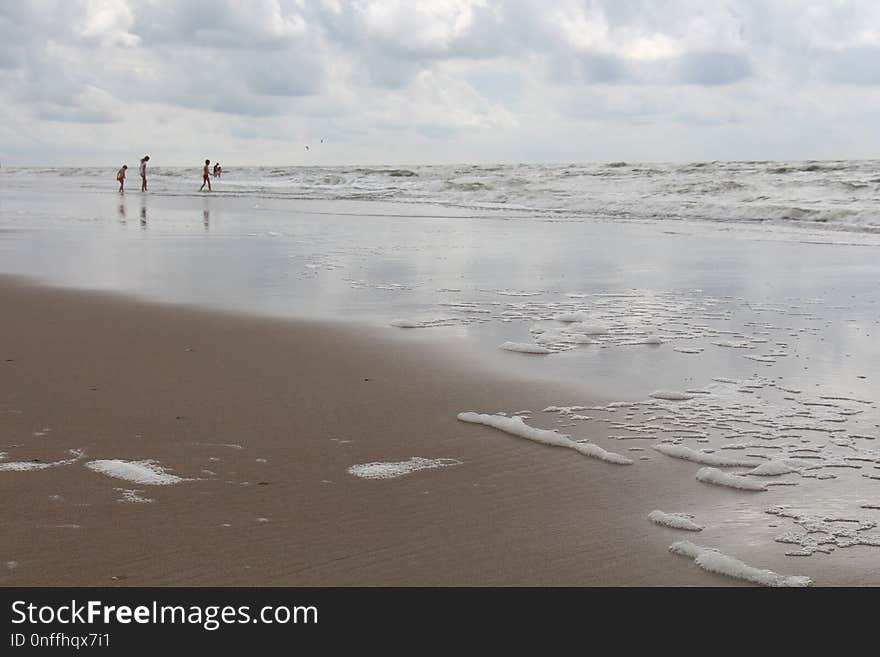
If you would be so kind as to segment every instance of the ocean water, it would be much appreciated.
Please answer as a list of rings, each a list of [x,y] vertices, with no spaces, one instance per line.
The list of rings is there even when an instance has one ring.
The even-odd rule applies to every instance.
[[[434,350],[452,344],[459,356],[509,375],[571,391],[549,408],[461,408],[463,434],[475,420],[497,430],[499,451],[511,440],[535,440],[535,458],[559,446],[589,466],[655,475],[674,472],[686,501],[674,508],[645,509],[645,524],[676,542],[678,529],[650,524],[649,513],[689,518],[702,527],[698,545],[656,558],[694,557],[696,565],[759,581],[804,575],[819,583],[880,584],[875,566],[880,543],[880,361],[876,357],[880,326],[880,219],[877,215],[880,162],[638,164],[298,168],[226,168],[213,193],[198,193],[199,169],[151,169],[150,193],[140,194],[136,175],[124,195],[116,194],[115,169],[0,169],[0,273],[27,276],[53,285],[109,290],[158,301],[206,306],[280,317],[336,319],[363,327]],[[378,457],[375,464],[407,470],[401,476],[443,476],[443,469]],[[755,576],[754,569],[771,568],[773,577]]]
[[[645,163],[624,162],[556,165],[474,165],[390,167],[225,167],[222,179],[214,181],[214,195],[274,199],[388,202],[433,206],[440,211],[474,211],[550,221],[583,221],[596,220],[673,222],[690,221],[797,226],[830,231],[880,234],[877,204],[880,199],[880,161],[846,161]],[[114,189],[116,167],[99,168],[5,168],[0,171],[0,184],[10,189],[57,188],[96,191]],[[156,194],[183,196],[198,194],[201,168],[150,167],[150,190]],[[130,190],[138,189],[140,180],[132,168],[128,182]]]

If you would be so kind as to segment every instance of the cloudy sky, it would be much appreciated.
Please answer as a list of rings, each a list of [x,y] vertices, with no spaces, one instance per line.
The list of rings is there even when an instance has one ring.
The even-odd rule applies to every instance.
[[[207,157],[229,164],[471,163],[663,160],[871,158],[880,156],[880,1],[862,0],[0,0],[0,165],[136,163],[139,154],[150,153],[155,164],[189,164]]]

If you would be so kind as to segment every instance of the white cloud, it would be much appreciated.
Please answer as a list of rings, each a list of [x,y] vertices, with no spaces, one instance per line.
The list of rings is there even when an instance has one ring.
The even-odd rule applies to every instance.
[[[687,158],[863,156],[880,148],[875,128],[880,78],[880,5],[873,1],[775,0],[424,0],[40,0],[0,1],[0,106],[4,107],[0,157],[41,160],[54,147],[60,158],[98,164],[108,154],[149,149],[186,162],[205,151],[234,153],[252,163],[284,163],[303,156],[303,144],[327,136],[327,147],[307,161],[427,161],[452,158],[457,161]]]
[[[475,9],[487,6],[485,0],[435,0],[431,2],[419,3],[403,0],[362,0],[354,4],[356,12],[360,15],[367,37],[385,42],[397,48],[414,52],[448,52],[457,39],[461,39],[473,26]]]
[[[142,39],[129,31],[133,23],[133,13],[130,7],[114,0],[88,0],[85,5],[82,19],[74,27],[74,32],[84,39],[95,40],[102,46],[137,46]]]

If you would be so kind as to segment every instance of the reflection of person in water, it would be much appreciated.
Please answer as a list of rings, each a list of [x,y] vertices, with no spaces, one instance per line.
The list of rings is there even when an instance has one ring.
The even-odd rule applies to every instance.
[[[142,205],[141,207],[140,214],[140,220],[141,226],[146,226],[147,222],[147,210],[146,205]]]
[[[209,225],[210,215],[209,210],[205,209],[203,212],[203,224],[206,229],[210,226]]]
[[[126,214],[125,205],[124,203],[120,203],[118,207],[118,209],[119,219],[121,223],[126,223]]]

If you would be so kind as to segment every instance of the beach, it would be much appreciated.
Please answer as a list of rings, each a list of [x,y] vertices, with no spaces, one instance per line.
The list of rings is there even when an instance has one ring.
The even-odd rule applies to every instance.
[[[294,585],[711,586],[768,583],[766,570],[786,584],[875,585],[880,489],[878,366],[872,356],[879,331],[874,233],[688,221],[549,220],[545,214],[369,200],[290,199],[267,195],[111,194],[85,187],[46,193],[5,179],[0,192],[0,345],[0,513],[4,519],[1,585]],[[681,541],[716,550],[714,559],[694,559]],[[516,418],[547,433],[518,432]],[[676,529],[687,518],[699,531]]]
[[[5,561],[17,564],[3,573],[4,585],[457,585],[716,584],[683,560],[668,558],[661,569],[644,543],[651,531],[638,504],[618,498],[619,474],[607,465],[544,448],[537,463],[530,443],[520,444],[496,432],[471,428],[456,421],[457,410],[472,407],[495,409],[539,401],[532,390],[424,355],[423,350],[368,334],[351,339],[351,327],[264,320],[127,301],[112,295],[52,290],[6,280],[0,288],[3,307],[16,309],[3,323],[3,444],[19,460],[49,463],[70,457],[67,450],[83,450],[79,461],[41,471],[2,472],[2,515],[8,519],[3,541]],[[96,459],[153,460],[186,480],[172,485],[148,485],[110,477],[82,466]],[[358,463],[407,461],[412,458],[454,459],[462,463],[384,481],[353,477],[346,469]],[[662,556],[663,537],[654,546]]]

